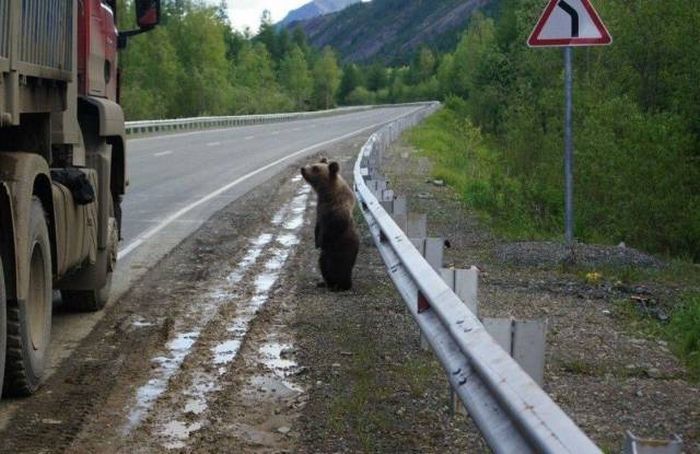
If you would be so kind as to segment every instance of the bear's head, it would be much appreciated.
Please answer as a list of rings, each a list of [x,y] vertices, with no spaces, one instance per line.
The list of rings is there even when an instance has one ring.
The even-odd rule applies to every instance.
[[[301,173],[303,177],[317,192],[330,186],[337,177],[340,169],[338,162],[328,162],[327,158],[323,158],[318,162],[301,168]]]

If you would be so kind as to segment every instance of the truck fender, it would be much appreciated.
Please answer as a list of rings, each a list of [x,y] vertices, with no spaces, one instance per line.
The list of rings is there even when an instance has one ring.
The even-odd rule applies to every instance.
[[[124,195],[128,182],[126,171],[126,140],[124,114],[120,105],[107,99],[88,96],[80,96],[79,101],[79,117],[84,118],[86,117],[96,119],[95,126],[97,135],[106,139],[108,144],[112,145],[111,189],[114,195]],[[80,127],[86,127],[84,120]]]
[[[82,113],[83,109],[88,109],[91,107],[96,110],[95,114],[99,120],[98,123],[98,134],[103,137],[114,136],[125,136],[125,131],[124,114],[120,105],[112,101],[107,99],[88,96],[82,96],[78,99],[80,100],[79,109]]]
[[[52,269],[56,274],[56,243],[55,220],[51,182],[48,164],[42,156],[33,153],[17,152],[0,152],[0,180],[8,191],[13,216],[14,242],[14,251],[24,251],[28,250],[29,215],[33,196],[37,196],[41,201],[47,217],[49,234],[51,243]],[[29,257],[21,253],[14,253],[14,260],[15,280],[9,285],[14,285],[14,299],[23,300],[28,296],[23,294],[25,290],[29,273]],[[12,263],[4,264],[10,268]]]

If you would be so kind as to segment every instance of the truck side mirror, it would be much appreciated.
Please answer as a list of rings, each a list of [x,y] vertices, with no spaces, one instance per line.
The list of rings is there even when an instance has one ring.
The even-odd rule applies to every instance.
[[[135,0],[137,23],[140,29],[149,29],[154,27],[159,23],[160,17],[160,0]]]

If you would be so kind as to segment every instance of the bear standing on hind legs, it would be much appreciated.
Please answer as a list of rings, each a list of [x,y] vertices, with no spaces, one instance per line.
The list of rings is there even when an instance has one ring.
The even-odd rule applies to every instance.
[[[320,162],[309,165],[301,169],[301,173],[304,179],[310,184],[317,194],[317,216],[315,228],[315,247],[321,249],[319,265],[325,284],[330,291],[341,291],[350,290],[352,286],[352,272],[359,248],[359,236],[356,230],[353,217],[353,211],[355,200],[353,192],[339,173],[340,168],[337,162],[328,163],[327,159],[323,158]]]

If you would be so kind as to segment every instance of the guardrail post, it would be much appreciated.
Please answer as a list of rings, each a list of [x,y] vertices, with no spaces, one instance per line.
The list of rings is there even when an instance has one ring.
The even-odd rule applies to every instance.
[[[392,216],[395,222],[405,233],[408,238],[425,238],[427,235],[427,217],[425,214],[415,213],[407,213],[405,214],[396,214]]]
[[[681,438],[675,434],[671,440],[646,440],[637,437],[628,430],[626,434],[624,446],[624,454],[681,454],[683,445]]]
[[[441,268],[440,272],[442,277],[445,282],[465,304],[475,316],[479,317],[478,294],[478,282],[479,270],[475,266],[468,269]]]
[[[443,265],[444,247],[444,239],[440,238],[413,238],[409,237],[410,240],[419,252],[437,273],[441,271]],[[421,333],[420,338],[421,348],[426,351],[430,351],[431,349],[426,337]],[[419,308],[421,295],[419,293]]]
[[[440,272],[442,278],[447,284],[474,315],[478,317],[478,281],[479,269],[473,266],[469,269],[440,268]],[[449,391],[450,409],[452,415],[459,414],[467,416],[467,412],[461,400],[450,386],[448,390]]]
[[[380,203],[387,213],[391,215],[401,215],[399,214],[407,215],[407,202],[405,196],[396,196],[393,190],[384,190],[381,195]]]
[[[444,247],[444,239],[440,238],[409,238],[416,248],[431,266],[439,273],[443,265]]]
[[[507,318],[483,318],[482,322],[487,331],[502,348],[513,357],[516,361],[535,382],[542,386],[544,381],[544,367],[546,340],[546,320],[535,320],[519,321]]]

